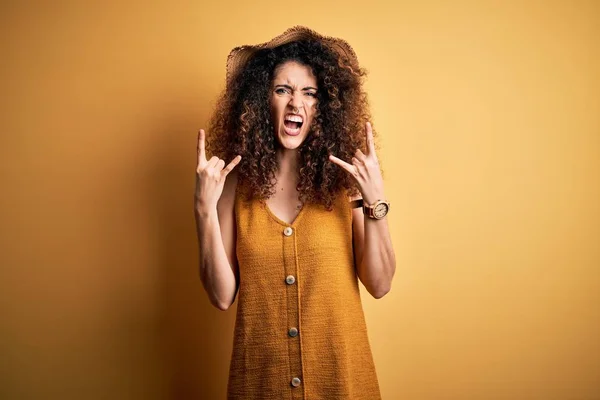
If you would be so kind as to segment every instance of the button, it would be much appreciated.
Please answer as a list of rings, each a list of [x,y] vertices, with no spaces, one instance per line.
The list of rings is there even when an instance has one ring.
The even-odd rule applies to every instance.
[[[287,236],[291,236],[293,232],[293,229],[290,227],[286,227],[283,231],[284,235]]]
[[[292,275],[288,275],[286,278],[286,283],[290,285],[295,283],[295,277]]]
[[[294,327],[293,327],[289,329],[288,333],[290,337],[296,337],[298,334],[298,329]]]
[[[291,382],[292,386],[297,387],[301,384],[301,380],[297,377],[294,377]]]

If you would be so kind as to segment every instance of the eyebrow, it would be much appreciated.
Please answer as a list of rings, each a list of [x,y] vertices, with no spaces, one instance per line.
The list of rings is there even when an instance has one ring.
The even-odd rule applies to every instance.
[[[293,90],[293,89],[290,85],[284,84],[278,84],[280,85],[275,85],[275,88],[280,87],[284,87],[288,89]],[[318,89],[314,87],[307,86],[302,89],[304,91],[313,89],[311,90],[313,90],[317,91]]]

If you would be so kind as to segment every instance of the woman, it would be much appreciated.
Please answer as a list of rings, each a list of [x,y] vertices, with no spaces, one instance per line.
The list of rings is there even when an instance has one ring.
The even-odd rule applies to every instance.
[[[369,109],[361,83],[366,72],[361,68],[351,47],[343,40],[323,36],[305,27],[295,27],[262,45],[237,47],[229,55],[227,65],[227,87],[218,102],[210,124],[210,141],[203,130],[199,132],[195,208],[200,251],[200,277],[212,304],[222,310],[228,310],[239,290],[237,311],[227,393],[229,399],[380,399],[380,391],[368,338],[360,297],[358,278],[374,298],[381,298],[390,290],[395,268],[395,259],[385,215],[390,208],[383,191],[383,180],[375,152],[374,134],[369,123]],[[207,160],[205,140],[213,156]]]

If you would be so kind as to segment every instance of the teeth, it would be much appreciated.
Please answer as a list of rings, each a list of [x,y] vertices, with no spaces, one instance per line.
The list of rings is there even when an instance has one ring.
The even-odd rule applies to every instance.
[[[302,117],[293,115],[289,115],[285,117],[285,120],[288,121],[297,122],[302,123],[303,122]]]

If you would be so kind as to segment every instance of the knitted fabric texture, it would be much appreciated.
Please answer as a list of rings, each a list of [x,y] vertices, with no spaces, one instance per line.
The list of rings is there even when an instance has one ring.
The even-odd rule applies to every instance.
[[[284,222],[272,213],[264,201],[254,200],[245,203],[236,192],[235,215],[237,227],[236,249],[240,275],[237,310],[227,392],[228,399],[379,400],[381,396],[367,331],[354,264],[352,237],[352,211],[348,197],[339,194],[330,213],[321,205],[305,204],[292,224]]]

